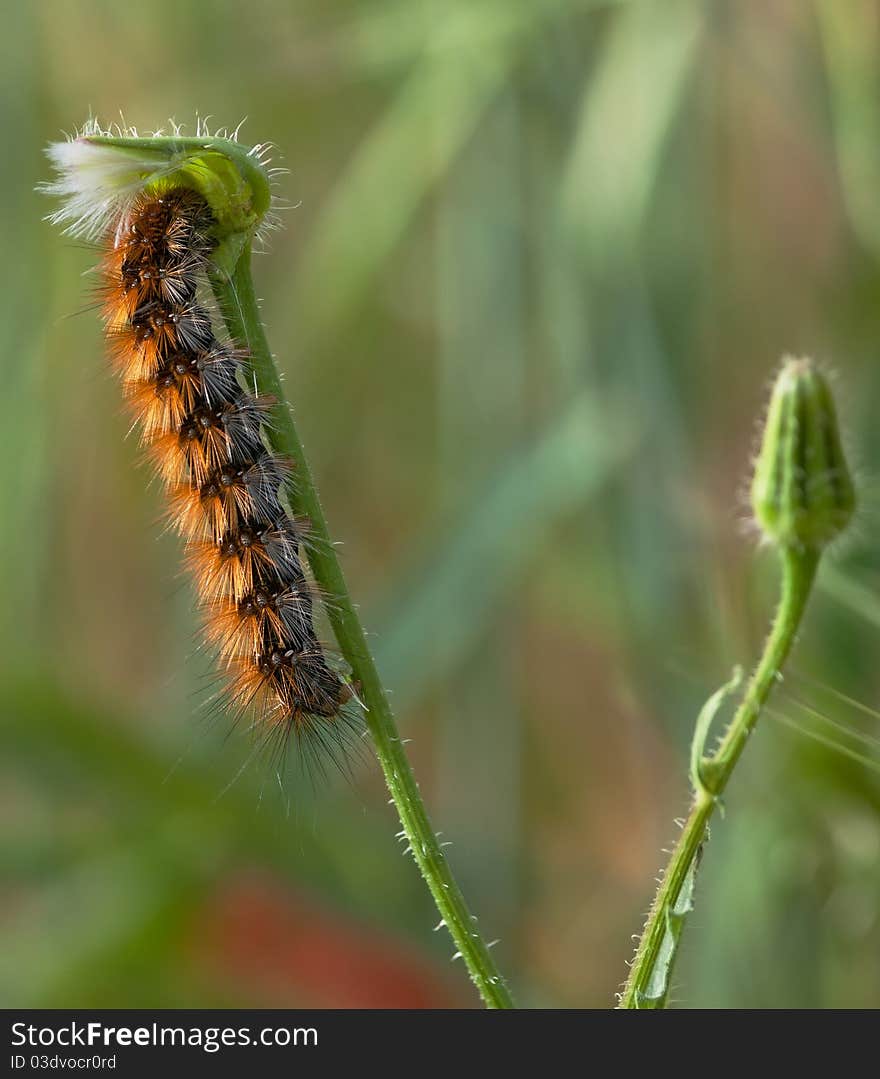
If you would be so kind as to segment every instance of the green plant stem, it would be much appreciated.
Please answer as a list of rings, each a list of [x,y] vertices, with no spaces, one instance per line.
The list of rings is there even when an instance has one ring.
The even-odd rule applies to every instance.
[[[295,481],[291,499],[294,510],[310,518],[313,542],[307,553],[317,584],[333,599],[326,611],[340,648],[350,668],[366,710],[366,720],[388,787],[412,853],[445,924],[487,1008],[514,1008],[512,997],[469,910],[428,817],[383,688],[330,537],[327,524],[262,325],[250,271],[250,246],[245,247],[231,278],[218,271],[211,277],[212,287],[233,341],[247,347],[259,391],[277,398],[270,439],[275,450],[293,462]]]
[[[673,850],[643,931],[619,1005],[621,1009],[639,1008],[648,995],[648,989],[667,927],[667,921],[674,908],[688,873],[700,853],[714,811],[795,641],[815,576],[819,558],[819,550],[784,547],[781,551],[782,571],[781,595],[772,627],[759,662],[752,675],[741,702],[714,753],[703,759],[700,782],[692,807]]]

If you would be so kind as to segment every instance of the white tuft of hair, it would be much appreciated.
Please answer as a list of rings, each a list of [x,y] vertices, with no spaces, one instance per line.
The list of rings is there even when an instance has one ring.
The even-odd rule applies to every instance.
[[[122,217],[133,199],[146,184],[170,169],[156,155],[92,142],[86,134],[67,141],[50,144],[46,152],[57,174],[56,178],[39,186],[44,193],[60,198],[62,204],[46,218],[63,227],[67,234],[91,240],[97,239]]]

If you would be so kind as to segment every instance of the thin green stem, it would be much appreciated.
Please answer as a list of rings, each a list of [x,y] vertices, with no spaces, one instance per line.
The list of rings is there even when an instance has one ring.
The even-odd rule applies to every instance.
[[[742,700],[714,753],[702,761],[700,782],[691,810],[671,855],[642,934],[619,1005],[622,1009],[638,1008],[650,997],[649,988],[667,928],[670,912],[674,910],[686,879],[700,854],[710,820],[765,704],[795,641],[815,576],[819,558],[819,550],[788,547],[781,549],[782,573],[781,595],[770,633]]]
[[[512,997],[495,964],[454,877],[427,814],[394,719],[332,543],[325,518],[264,331],[257,304],[250,269],[250,246],[245,248],[230,279],[219,271],[212,276],[212,287],[232,339],[248,349],[258,390],[277,399],[269,438],[275,450],[292,461],[296,483],[290,497],[293,509],[309,518],[315,543],[308,548],[309,562],[318,585],[334,599],[326,610],[340,649],[350,667],[366,710],[366,720],[388,786],[412,853],[445,924],[487,1008],[514,1008]]]

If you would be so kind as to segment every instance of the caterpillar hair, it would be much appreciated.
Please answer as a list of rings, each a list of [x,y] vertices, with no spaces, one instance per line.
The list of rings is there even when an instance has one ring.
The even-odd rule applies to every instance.
[[[215,218],[202,193],[171,181],[126,196],[89,222],[102,244],[100,293],[112,367],[121,381],[124,400],[145,451],[167,491],[169,523],[185,541],[185,563],[194,578],[206,641],[216,650],[226,684],[222,699],[236,719],[253,714],[253,728],[266,739],[299,737],[325,748],[341,743],[354,726],[352,690],[344,677],[332,667],[315,631],[314,612],[318,596],[303,567],[303,546],[308,538],[308,522],[290,514],[284,493],[291,476],[288,464],[270,449],[265,436],[275,400],[248,388],[249,362],[247,351],[225,342],[206,288],[214,247]]]

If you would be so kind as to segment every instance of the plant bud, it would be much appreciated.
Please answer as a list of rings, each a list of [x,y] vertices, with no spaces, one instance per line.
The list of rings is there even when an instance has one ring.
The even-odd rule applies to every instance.
[[[810,359],[787,359],[773,389],[751,488],[751,501],[755,518],[768,539],[779,545],[820,550],[845,529],[853,514],[856,502],[853,484],[842,449],[835,407],[828,381]]]
[[[209,135],[203,127],[196,136],[185,137],[175,128],[173,134],[139,137],[133,129],[102,130],[96,121],[90,121],[74,137],[65,142],[51,144],[47,151],[58,177],[38,188],[47,194],[62,197],[62,205],[49,218],[64,227],[69,234],[91,240],[102,238],[111,222],[117,222],[136,195],[147,192],[159,194],[168,187],[188,187],[198,192],[206,201],[214,217],[212,264],[231,275],[243,248],[261,226],[271,208],[271,173],[264,158],[265,147],[248,148],[231,138]]]

